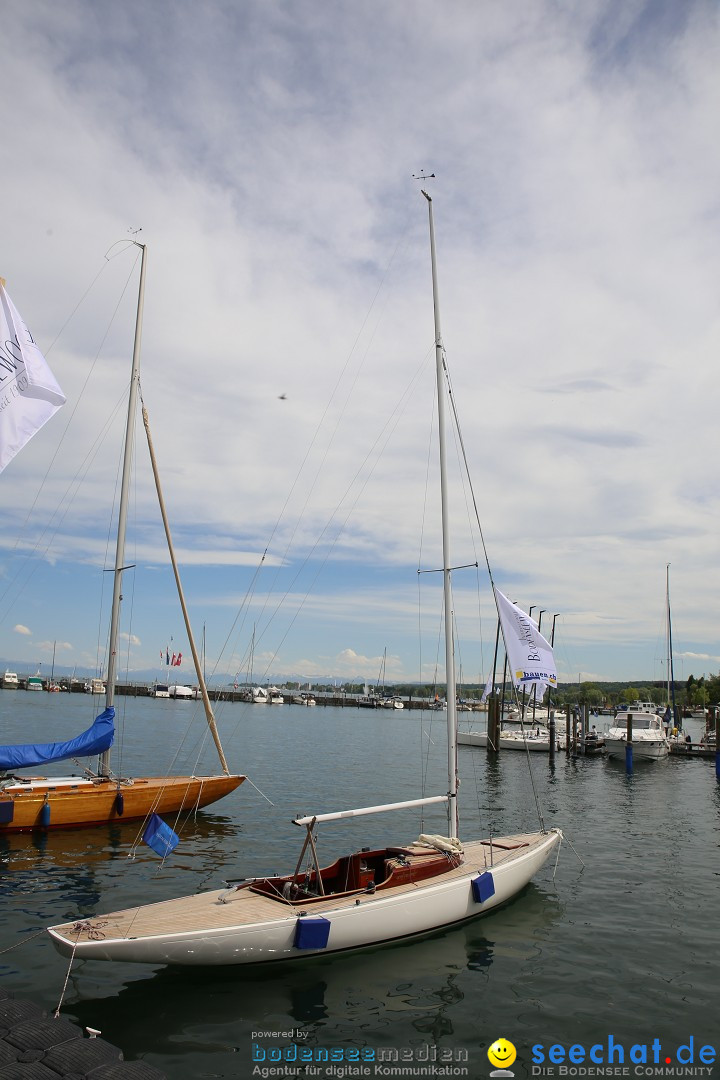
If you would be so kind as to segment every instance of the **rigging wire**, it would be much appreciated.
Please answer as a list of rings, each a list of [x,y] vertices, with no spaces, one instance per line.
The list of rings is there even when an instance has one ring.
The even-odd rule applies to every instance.
[[[16,596],[8,602],[5,618],[37,569],[38,563],[33,564],[23,583],[20,578],[32,558],[37,558],[45,539],[49,535],[42,554],[46,556],[73,504],[79,490],[99,450],[122,403],[122,397],[98,433],[74,475],[58,498],[56,506],[39,535],[25,553],[18,567],[10,577],[0,597],[0,605],[6,600],[11,589],[16,589]],[[44,491],[48,477],[65,442],[69,429],[83,399],[121,305],[136,264],[136,260],[129,272],[88,371],[75,404],[63,429],[57,446],[13,546],[10,550],[10,554],[17,550],[33,513]],[[75,309],[79,307],[107,266],[107,255],[106,261]],[[63,327],[68,325],[72,314]]]
[[[446,353],[443,347],[443,367],[449,401],[466,474],[483,553],[494,597],[494,581],[479,514],[478,506],[470,473],[468,460],[458,414],[455,397],[453,393]],[[531,762],[529,747],[525,739],[525,746],[529,776],[537,813],[542,829],[546,831]],[[524,711],[524,703],[521,708],[514,682],[511,678],[511,684],[516,703],[520,709],[520,718],[521,730],[525,738]]]

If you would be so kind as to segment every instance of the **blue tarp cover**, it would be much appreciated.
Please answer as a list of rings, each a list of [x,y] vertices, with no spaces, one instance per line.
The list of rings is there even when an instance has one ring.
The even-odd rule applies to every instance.
[[[91,727],[73,739],[60,743],[5,745],[0,746],[0,770],[11,770],[36,766],[75,757],[91,756],[102,753],[111,747],[114,737],[114,723],[115,709],[111,706],[103,711],[95,720]]]

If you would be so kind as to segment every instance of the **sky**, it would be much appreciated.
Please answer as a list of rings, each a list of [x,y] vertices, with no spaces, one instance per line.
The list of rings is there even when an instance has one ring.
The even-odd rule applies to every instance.
[[[666,567],[669,571],[675,678],[717,673],[720,667],[718,534],[720,197],[720,14],[710,0],[589,0],[585,3],[398,0],[188,2],[0,0],[6,49],[1,275],[68,401],[0,475],[0,662],[30,669],[104,670],[118,480],[138,290],[138,240],[148,246],[140,378],[189,609],[210,681],[330,677],[358,681],[443,680],[439,575],[440,557],[433,324],[427,208],[418,174],[433,197],[442,334],[471,486],[456,479],[460,440],[449,436],[454,606],[462,681],[485,681],[492,663],[495,626],[487,564],[498,587],[554,630],[559,681],[667,679]],[[167,674],[160,655],[182,651],[181,681],[194,681],[141,426],[137,438],[124,576],[119,675]],[[471,527],[474,498],[485,544]]]

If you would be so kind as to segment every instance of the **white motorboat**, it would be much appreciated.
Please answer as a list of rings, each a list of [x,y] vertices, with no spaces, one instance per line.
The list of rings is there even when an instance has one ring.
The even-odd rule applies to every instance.
[[[17,673],[6,670],[3,676],[2,683],[2,687],[5,689],[15,689],[19,688],[19,681]]]
[[[93,695],[100,696],[104,695],[106,692],[106,683],[100,678],[91,678],[85,685],[85,692]]]
[[[632,738],[633,760],[659,760],[667,757],[669,753],[669,742],[666,736],[662,719],[653,703],[643,702],[636,702],[625,711],[618,711],[611,726],[607,729],[604,738],[608,756],[625,758],[628,741],[627,737],[629,722],[632,721]]]
[[[174,699],[191,700],[195,697],[194,696],[192,688],[186,685],[175,684],[169,686],[168,691],[169,697]]]
[[[540,818],[540,831],[461,842],[458,838],[456,710],[450,552],[448,526],[445,427],[447,365],[440,332],[437,298],[432,202],[424,191],[429,210],[435,326],[437,399],[442,519],[443,596],[447,693],[447,790],[442,795],[295,818],[295,824],[305,830],[305,838],[294,873],[245,879],[227,888],[69,922],[48,929],[58,951],[71,958],[187,965],[243,965],[305,958],[384,944],[437,930],[493,911],[517,895],[556,850],[562,835],[559,829],[546,830]],[[393,846],[362,848],[322,868],[318,859],[316,826],[324,823],[431,804],[446,804],[447,836],[421,835],[418,841]],[[556,680],[551,650],[529,618],[492,585],[508,652],[512,645],[514,678]],[[506,624],[501,604],[514,620]]]

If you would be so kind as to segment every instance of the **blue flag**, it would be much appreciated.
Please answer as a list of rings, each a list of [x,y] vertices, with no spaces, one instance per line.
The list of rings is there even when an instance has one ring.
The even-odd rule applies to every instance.
[[[179,842],[179,838],[170,827],[158,815],[153,813],[144,831],[142,839],[149,846],[160,856],[164,858],[172,852]]]

